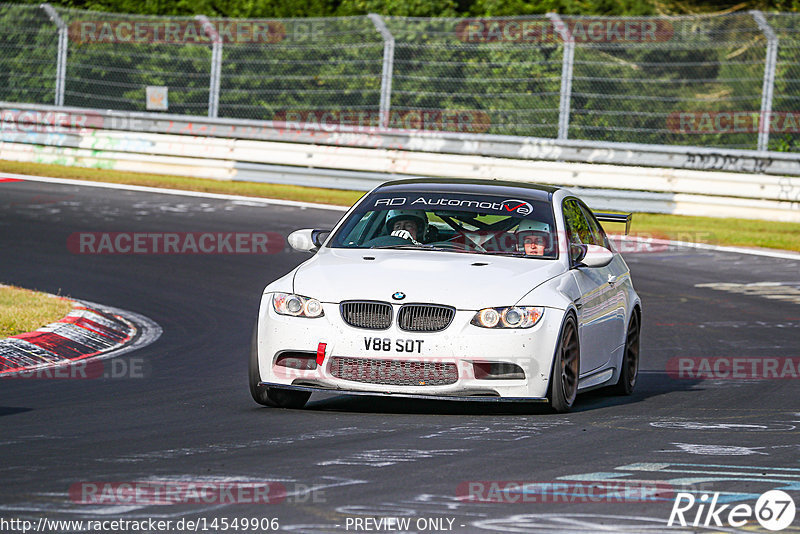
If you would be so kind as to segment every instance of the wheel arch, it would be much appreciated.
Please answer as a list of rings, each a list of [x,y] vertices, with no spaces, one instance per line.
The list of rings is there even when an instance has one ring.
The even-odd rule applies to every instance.
[[[550,363],[548,378],[548,392],[551,385],[553,369],[556,359],[556,354],[561,342],[561,337],[565,323],[570,316],[574,319],[576,331],[580,333],[577,311],[574,304],[570,304],[563,313],[559,327],[559,333],[552,351],[552,355]],[[579,356],[579,362],[580,360],[580,335],[577,336]]]

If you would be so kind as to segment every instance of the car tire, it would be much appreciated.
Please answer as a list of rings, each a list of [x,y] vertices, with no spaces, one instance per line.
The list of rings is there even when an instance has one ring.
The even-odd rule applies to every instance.
[[[248,376],[251,395],[255,402],[264,406],[290,408],[298,409],[303,407],[310,397],[311,392],[303,391],[298,391],[281,388],[260,385],[261,380],[258,360],[257,341],[257,324],[254,328],[251,340],[251,351],[249,362],[249,371]]]
[[[570,313],[563,322],[554,356],[549,389],[547,397],[551,408],[558,413],[564,413],[570,411],[577,395],[578,382],[580,365],[580,351],[577,324],[574,316]]]
[[[617,384],[612,387],[612,393],[619,395],[631,395],[635,387],[638,376],[640,345],[641,318],[638,309],[634,309],[628,326],[619,376]]]
[[[259,385],[260,381],[260,372],[258,360],[257,341],[257,324],[253,329],[251,340],[251,346],[248,371],[249,387],[252,398],[257,403],[266,406],[276,406],[269,400],[268,393],[268,387]]]

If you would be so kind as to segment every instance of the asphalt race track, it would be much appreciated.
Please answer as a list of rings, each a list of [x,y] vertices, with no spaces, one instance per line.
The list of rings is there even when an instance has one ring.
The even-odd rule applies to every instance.
[[[140,371],[99,379],[2,379],[0,391],[0,519],[189,519],[278,518],[280,532],[395,532],[399,523],[376,523],[384,518],[408,518],[410,532],[664,532],[677,491],[693,491],[695,496],[719,494],[718,503],[751,504],[766,490],[784,488],[800,506],[800,398],[795,370],[800,353],[800,261],[685,249],[626,254],[644,306],[641,374],[635,395],[625,399],[598,392],[580,396],[574,413],[555,416],[542,407],[315,395],[304,410],[267,409],[252,402],[246,380],[249,342],[262,288],[309,256],[297,252],[239,255],[75,255],[66,245],[73,232],[288,232],[303,227],[330,227],[342,212],[25,181],[0,183],[0,282],[72,296],[144,314],[163,327],[163,336],[151,346],[119,357]],[[273,504],[183,501],[173,504],[150,504],[143,501],[83,504],[74,491],[88,483],[148,482],[271,483],[284,488],[288,496]],[[679,376],[666,370],[679,358],[769,359],[780,362],[780,379],[742,380],[759,362],[742,364],[736,377],[706,379]],[[607,483],[659,484],[663,491],[644,500],[586,489]],[[508,482],[536,482],[555,490],[524,494]],[[734,527],[703,526],[704,514],[697,527],[673,528],[685,532],[734,532]],[[487,498],[491,487],[512,488],[481,501],[463,499],[466,487]],[[767,532],[753,518],[743,530]],[[800,515],[785,531],[800,532]],[[688,523],[695,520],[697,505],[685,514]]]

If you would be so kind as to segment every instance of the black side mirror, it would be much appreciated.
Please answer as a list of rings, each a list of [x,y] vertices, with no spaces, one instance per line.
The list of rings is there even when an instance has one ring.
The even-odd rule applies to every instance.
[[[313,244],[317,247],[321,247],[324,242],[330,234],[331,230],[314,229],[311,233],[311,239]]]
[[[587,251],[587,247],[584,245],[571,243],[569,249],[570,259],[573,265],[579,264],[583,260],[586,255]]]

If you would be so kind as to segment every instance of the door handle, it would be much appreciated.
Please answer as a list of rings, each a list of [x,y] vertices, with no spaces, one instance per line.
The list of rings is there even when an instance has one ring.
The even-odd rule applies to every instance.
[[[611,274],[609,274],[607,280],[608,284],[612,287],[616,286],[615,285],[618,281],[620,277],[621,276],[615,276]]]

